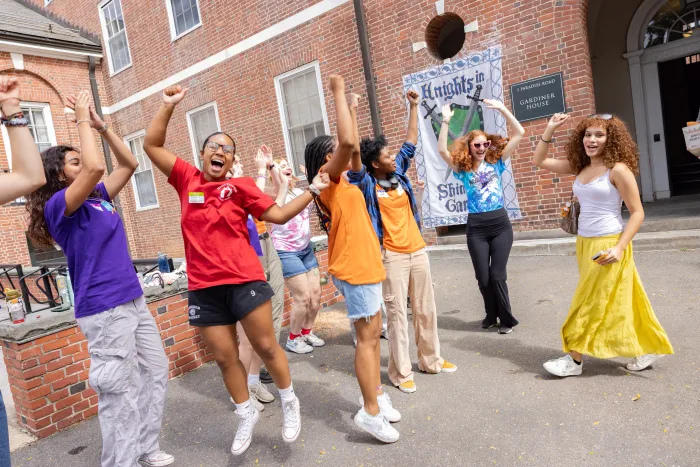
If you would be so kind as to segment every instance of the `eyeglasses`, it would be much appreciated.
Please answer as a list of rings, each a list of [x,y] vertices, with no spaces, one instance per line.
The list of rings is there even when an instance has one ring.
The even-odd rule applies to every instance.
[[[609,120],[613,118],[613,115],[608,113],[604,113],[606,114],[592,114],[587,118],[598,118],[604,120]]]
[[[233,154],[235,150],[235,145],[222,145],[214,141],[209,141],[206,146],[209,149],[215,152],[221,147],[226,154]]]
[[[472,143],[472,145],[475,149],[480,150],[483,144],[484,149],[488,149],[491,145],[491,141],[487,141],[483,143]]]

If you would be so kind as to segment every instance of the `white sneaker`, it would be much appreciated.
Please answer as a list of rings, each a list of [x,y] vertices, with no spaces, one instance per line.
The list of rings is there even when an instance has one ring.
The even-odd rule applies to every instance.
[[[393,407],[393,405],[388,394],[386,392],[381,395],[377,396],[377,400],[380,410],[381,414],[385,416],[389,422],[394,423],[401,421],[401,415],[399,411]],[[361,394],[359,400],[361,406],[364,406],[364,402]]]
[[[651,354],[647,354],[635,358],[633,362],[628,363],[626,366],[629,371],[640,371],[645,369],[664,356],[664,355]]]
[[[321,347],[325,345],[325,341],[317,336],[312,332],[309,333],[309,334],[301,336],[303,337],[305,342],[313,347]]]
[[[232,454],[236,456],[243,454],[248,448],[252,440],[253,429],[260,417],[260,413],[253,405],[250,408],[240,412],[236,409],[236,413],[240,418],[237,430],[231,449]]]
[[[387,443],[397,442],[400,436],[398,431],[390,425],[389,421],[386,418],[381,412],[375,416],[368,414],[363,407],[358,412],[355,416],[354,420],[357,426],[381,441]]]
[[[300,336],[292,340],[288,339],[286,345],[286,349],[292,352],[300,354],[304,354],[309,353],[313,351],[313,347],[307,344],[302,336]]]
[[[300,433],[301,428],[300,407],[299,400],[296,396],[293,401],[282,401],[283,414],[284,418],[283,431],[283,438],[285,442],[290,443],[295,442]]]
[[[269,403],[274,401],[275,399],[274,395],[268,390],[263,383],[259,381],[259,382],[251,386],[249,384],[248,389],[250,394],[255,396],[258,401],[265,403]]]
[[[174,463],[174,456],[166,453],[162,451],[157,452],[149,455],[145,454],[140,457],[138,461],[142,466],[149,467],[161,467],[170,465]]]
[[[582,368],[583,364],[576,364],[572,357],[568,354],[564,356],[544,363],[544,368],[550,373],[557,376],[562,377],[581,375],[582,373]]]
[[[254,407],[260,412],[265,411],[265,407],[251,392],[250,397],[250,401],[253,407]],[[231,396],[230,399],[231,403],[235,405],[235,401]]]

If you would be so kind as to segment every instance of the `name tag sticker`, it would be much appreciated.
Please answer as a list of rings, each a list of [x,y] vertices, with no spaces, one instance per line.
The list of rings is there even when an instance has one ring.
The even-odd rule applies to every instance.
[[[387,192],[383,190],[377,190],[377,196],[380,198],[388,198],[389,196]]]
[[[404,194],[404,190],[400,184],[397,189],[397,192],[398,196],[402,196]]]
[[[202,192],[189,192],[189,203],[192,204],[203,204],[204,202],[204,193]]]

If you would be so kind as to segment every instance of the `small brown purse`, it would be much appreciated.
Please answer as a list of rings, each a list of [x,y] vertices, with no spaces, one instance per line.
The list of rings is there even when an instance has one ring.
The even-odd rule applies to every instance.
[[[580,205],[578,200],[572,193],[571,200],[562,209],[561,228],[566,232],[573,235],[578,235],[578,225],[580,210]]]

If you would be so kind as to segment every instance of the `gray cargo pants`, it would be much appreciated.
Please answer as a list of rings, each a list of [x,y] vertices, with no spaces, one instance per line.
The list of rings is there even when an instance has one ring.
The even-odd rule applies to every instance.
[[[160,333],[142,295],[137,299],[98,314],[76,319],[87,340],[90,358],[89,384],[98,394],[98,415],[103,441],[101,467],[138,467],[138,457],[144,454],[151,454],[159,451],[158,438],[161,428],[168,376],[168,360],[163,349]]]

